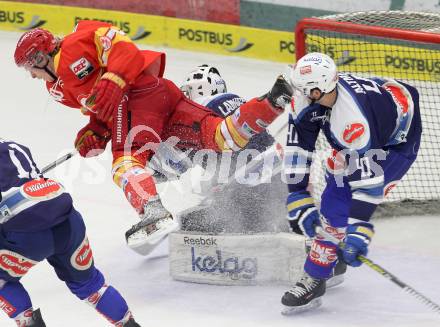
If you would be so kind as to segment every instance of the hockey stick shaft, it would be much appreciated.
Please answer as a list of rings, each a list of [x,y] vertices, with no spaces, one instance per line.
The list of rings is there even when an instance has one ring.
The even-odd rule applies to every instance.
[[[70,152],[63,156],[57,159],[53,162],[49,164],[42,168],[41,173],[42,174],[44,174],[53,169],[62,163],[63,163],[71,158],[77,154],[77,151],[75,150],[71,152]]]
[[[360,254],[357,258],[363,263],[404,290],[406,292],[418,299],[421,302],[430,308],[434,311],[440,314],[440,306],[416,290],[401,280],[393,274],[385,269],[381,266],[370,259]],[[337,244],[340,249],[344,249],[344,244],[334,237],[325,231],[320,227],[317,228],[317,233],[324,236],[328,239]]]

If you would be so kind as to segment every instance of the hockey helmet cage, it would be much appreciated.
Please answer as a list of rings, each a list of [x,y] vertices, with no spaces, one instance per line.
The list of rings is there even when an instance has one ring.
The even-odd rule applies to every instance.
[[[195,100],[202,97],[205,97],[227,92],[226,84],[219,72],[217,68],[204,64],[205,65],[198,66],[197,69],[191,72],[183,83],[181,87],[182,92],[191,100]]]

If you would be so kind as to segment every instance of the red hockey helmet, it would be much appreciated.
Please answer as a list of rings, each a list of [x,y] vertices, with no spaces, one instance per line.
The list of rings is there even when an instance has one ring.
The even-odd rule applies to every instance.
[[[52,53],[57,48],[58,41],[53,34],[46,30],[40,28],[36,28],[27,32],[22,35],[17,44],[16,49],[14,55],[15,63],[20,67],[26,65],[26,64],[32,67],[37,66],[37,68],[40,61]]]

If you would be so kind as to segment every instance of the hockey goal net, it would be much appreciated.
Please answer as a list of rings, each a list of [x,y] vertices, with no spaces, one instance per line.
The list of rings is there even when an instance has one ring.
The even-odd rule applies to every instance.
[[[328,16],[316,18],[306,18],[298,22],[295,33],[296,54],[297,60],[309,52],[322,52],[332,56],[341,72],[348,72],[365,77],[373,76],[393,78],[403,81],[415,86],[419,89],[423,129],[422,143],[417,160],[409,172],[402,180],[387,196],[385,202],[377,212],[381,215],[394,215],[428,213],[438,213],[440,208],[440,165],[437,159],[440,151],[440,15],[431,13],[392,11],[370,11]],[[324,186],[325,161],[329,152],[329,147],[324,137],[320,136],[313,166],[311,180],[314,196],[318,202]]]

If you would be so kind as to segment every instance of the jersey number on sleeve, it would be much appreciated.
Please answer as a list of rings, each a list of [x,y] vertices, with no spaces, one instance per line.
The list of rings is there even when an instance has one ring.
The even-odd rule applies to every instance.
[[[38,178],[39,176],[34,165],[28,155],[19,145],[14,143],[10,143],[9,146],[9,153],[11,161],[17,169],[19,179],[20,178]],[[30,169],[30,171],[28,171],[23,167],[22,163],[18,157],[16,156],[19,152],[21,157],[25,159],[29,165]]]
[[[295,127],[293,123],[289,123],[288,128],[287,146],[288,145],[297,145],[298,143],[298,135],[295,129]]]

